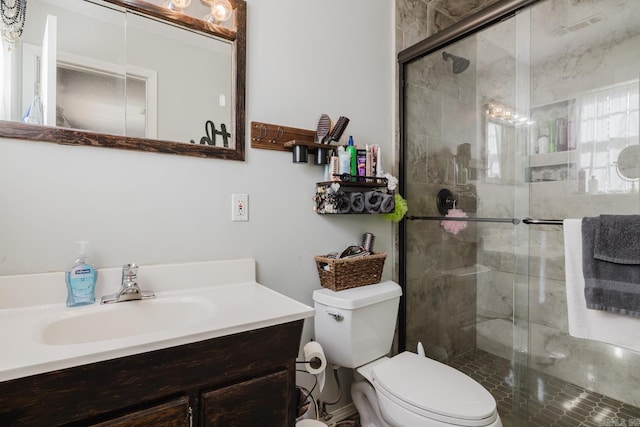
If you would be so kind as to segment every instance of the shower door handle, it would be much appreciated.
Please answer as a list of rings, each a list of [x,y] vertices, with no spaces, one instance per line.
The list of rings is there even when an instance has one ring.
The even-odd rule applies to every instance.
[[[527,217],[522,220],[523,223],[529,225],[563,225],[563,220],[551,219],[536,219]]]

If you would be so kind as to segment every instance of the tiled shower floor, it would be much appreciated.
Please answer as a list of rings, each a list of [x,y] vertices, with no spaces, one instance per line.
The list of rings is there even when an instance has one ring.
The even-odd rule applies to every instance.
[[[564,426],[587,427],[640,427],[640,409],[541,373],[529,369],[527,382],[520,387],[521,395],[517,400],[522,403],[514,406],[513,370],[510,361],[479,350],[475,350],[449,362],[451,366],[467,374],[487,388],[497,401],[498,411],[505,427],[547,427]]]

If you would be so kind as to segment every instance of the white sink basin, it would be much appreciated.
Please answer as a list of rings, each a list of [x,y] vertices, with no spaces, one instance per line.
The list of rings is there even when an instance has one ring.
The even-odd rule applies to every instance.
[[[214,316],[216,311],[215,305],[211,300],[195,297],[188,298],[176,298],[154,299],[116,303],[108,305],[95,305],[83,311],[66,313],[62,316],[55,317],[42,322],[42,330],[39,338],[42,343],[50,345],[62,345],[81,344],[127,337],[168,330],[199,322]]]
[[[314,309],[255,282],[255,260],[241,259],[177,264],[170,264],[140,267],[138,276],[143,289],[155,291],[156,299],[99,305],[99,303],[78,307],[65,307],[66,290],[63,272],[0,277],[0,382],[76,366],[163,349],[305,319],[313,316]],[[120,268],[100,269],[96,292],[98,296],[112,293],[120,282],[122,272]]]

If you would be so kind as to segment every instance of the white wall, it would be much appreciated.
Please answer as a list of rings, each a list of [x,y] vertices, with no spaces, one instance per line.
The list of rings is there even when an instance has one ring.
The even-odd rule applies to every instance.
[[[64,270],[76,255],[76,240],[88,239],[93,260],[100,267],[114,267],[133,260],[141,265],[188,261],[250,257],[257,259],[259,282],[305,303],[312,304],[311,294],[319,285],[313,257],[358,241],[365,230],[376,234],[376,250],[389,252],[384,275],[392,277],[392,225],[376,216],[317,216],[312,210],[314,183],[322,179],[322,168],[308,164],[293,164],[289,153],[251,149],[248,136],[246,162],[236,162],[2,139],[0,145],[0,275],[5,275]],[[383,148],[385,165],[392,165],[393,115],[393,1],[350,0],[248,0],[247,136],[251,120],[312,129],[321,113],[327,113],[335,120],[342,114],[352,119],[344,139],[352,133],[357,144],[376,143]],[[230,222],[231,193],[249,193],[250,222]],[[307,326],[303,343],[312,333]]]

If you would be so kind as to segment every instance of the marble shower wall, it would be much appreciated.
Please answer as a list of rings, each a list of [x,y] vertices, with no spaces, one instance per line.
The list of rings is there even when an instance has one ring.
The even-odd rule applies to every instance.
[[[462,19],[489,6],[499,0],[396,0],[396,21],[398,52],[452,25]]]

